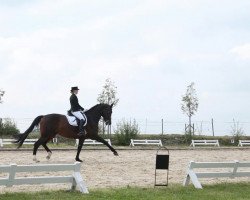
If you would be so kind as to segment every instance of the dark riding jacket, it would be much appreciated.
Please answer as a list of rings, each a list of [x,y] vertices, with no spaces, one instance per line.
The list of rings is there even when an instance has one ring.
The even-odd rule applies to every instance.
[[[79,105],[77,96],[74,94],[73,93],[70,97],[70,99],[71,109],[69,109],[73,112],[80,111],[80,110],[84,110],[84,108]]]

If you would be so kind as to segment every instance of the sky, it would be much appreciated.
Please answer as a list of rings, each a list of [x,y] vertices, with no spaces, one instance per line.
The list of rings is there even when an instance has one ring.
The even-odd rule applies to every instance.
[[[0,0],[0,88],[6,92],[0,105],[0,114],[1,118],[26,119],[32,119],[41,114],[57,113],[64,114],[69,108],[70,87],[77,85],[80,89],[78,96],[81,105],[85,108],[89,108],[97,104],[97,99],[107,78],[111,79],[117,87],[117,95],[119,102],[113,112],[113,119],[135,119],[139,121],[156,121],[160,123],[161,119],[171,122],[188,122],[187,116],[181,112],[181,98],[190,82],[194,82],[199,102],[198,111],[193,118],[194,121],[210,121],[212,117],[217,122],[230,122],[234,119],[244,123],[250,127],[250,92],[250,25],[250,1],[245,0],[142,0],[7,0]]]

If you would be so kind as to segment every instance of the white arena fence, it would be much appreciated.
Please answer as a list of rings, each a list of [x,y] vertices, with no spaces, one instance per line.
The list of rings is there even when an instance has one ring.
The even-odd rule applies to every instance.
[[[9,144],[14,144],[12,143],[16,140],[12,139],[0,139],[0,147],[4,147],[2,146]],[[38,139],[26,139],[23,144],[26,144],[31,145],[35,143]]]
[[[71,189],[74,190],[78,187],[81,193],[88,193],[88,189],[84,181],[81,176],[80,172],[81,164],[77,162],[73,164],[50,164],[28,165],[18,165],[14,164],[6,165],[0,165],[0,173],[9,173],[9,176],[5,178],[0,178],[0,186],[4,186],[11,187],[14,185],[39,184],[43,184],[66,183],[71,183]],[[56,172],[61,171],[73,171],[73,174],[68,176],[46,176],[20,177],[16,177],[16,174],[20,172],[24,172],[28,173],[35,172],[52,172],[52,171]]]
[[[188,167],[187,173],[185,179],[183,183],[184,187],[188,185],[190,181],[193,183],[194,187],[198,189],[202,189],[202,185],[198,179],[201,178],[227,178],[246,177],[250,177],[250,162],[241,162],[237,161],[231,162],[197,162],[191,161]],[[225,169],[223,170],[225,171],[217,172],[209,172],[212,170],[205,172],[195,172],[194,168],[195,169],[201,169],[199,168],[208,169]],[[229,172],[228,169],[232,169]],[[227,170],[226,172],[225,170],[226,168]]]
[[[3,147],[5,145],[14,144],[12,143],[16,140],[12,139],[0,139],[0,147]],[[39,139],[25,139],[24,143],[22,144],[28,145],[32,145]],[[53,143],[57,143],[57,138],[53,138]]]
[[[238,146],[242,146],[241,147],[245,145],[250,145],[250,140],[239,140],[239,142]]]
[[[191,144],[189,145],[194,147],[198,145],[206,146],[210,145],[214,146],[218,146],[219,148],[220,144],[219,146],[219,141],[217,140],[192,140]]]
[[[95,140],[87,139],[84,140],[84,145],[102,145],[104,144]],[[104,139],[110,144],[108,145],[112,146],[111,141],[110,139]],[[76,145],[77,147],[79,143],[79,139],[76,139],[75,147]]]
[[[154,145],[163,146],[162,143],[162,141],[160,140],[149,140],[145,139],[143,140],[135,139],[131,139],[130,147],[131,145],[131,147],[137,145]]]

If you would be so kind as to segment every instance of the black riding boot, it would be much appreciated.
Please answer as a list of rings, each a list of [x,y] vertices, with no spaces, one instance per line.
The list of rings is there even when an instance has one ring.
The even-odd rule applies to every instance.
[[[80,120],[79,127],[79,131],[78,136],[84,136],[85,135],[84,126],[83,127],[84,123],[84,120],[82,120],[84,119]]]

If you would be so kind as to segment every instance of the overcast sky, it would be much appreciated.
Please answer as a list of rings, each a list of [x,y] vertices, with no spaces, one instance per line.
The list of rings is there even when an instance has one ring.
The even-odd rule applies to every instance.
[[[78,86],[80,90],[78,97],[81,105],[86,108],[90,108],[97,103],[97,96],[101,91],[106,78],[111,78],[117,87],[119,103],[114,110],[114,119],[128,118],[160,120],[162,118],[172,121],[184,121],[188,119],[181,111],[181,96],[185,93],[187,85],[194,81],[199,101],[199,109],[193,120],[209,120],[213,118],[220,121],[236,120],[250,122],[250,11],[250,0],[144,0],[7,0],[0,0],[0,88],[6,91],[0,110],[1,117],[22,118],[33,118],[40,114],[59,113],[64,114],[69,107],[69,91],[72,86]]]

